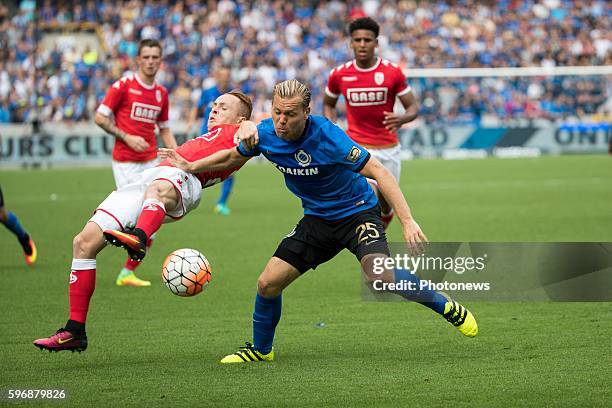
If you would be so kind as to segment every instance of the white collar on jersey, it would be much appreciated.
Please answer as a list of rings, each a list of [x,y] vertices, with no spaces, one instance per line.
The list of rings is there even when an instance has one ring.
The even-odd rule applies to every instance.
[[[353,60],[353,64],[356,70],[360,71],[361,72],[367,72],[375,70],[379,66],[381,62],[381,58],[379,57],[377,57],[377,61],[376,62],[372,67],[368,68],[361,68],[357,65],[356,60]]]
[[[134,73],[134,76],[136,80],[143,88],[151,90],[155,88],[156,84],[155,80],[153,83],[154,84],[148,85],[142,81],[138,74],[139,73]]]

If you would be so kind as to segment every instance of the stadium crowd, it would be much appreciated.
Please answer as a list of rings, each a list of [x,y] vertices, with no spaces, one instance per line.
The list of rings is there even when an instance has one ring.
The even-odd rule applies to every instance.
[[[233,85],[253,96],[256,117],[268,113],[272,84],[293,77],[306,81],[313,91],[313,112],[322,112],[323,94],[330,69],[352,58],[346,31],[347,21],[358,16],[371,15],[382,25],[379,54],[407,69],[408,78],[421,103],[421,114],[428,122],[477,123],[485,116],[506,120],[519,117],[564,120],[569,116],[609,118],[612,92],[608,78],[572,76],[517,78],[426,79],[410,78],[410,68],[506,67],[612,65],[612,4],[603,0],[572,1],[564,0],[523,1],[519,0],[483,1],[468,0],[417,2],[412,0],[314,1],[187,0],[174,2],[163,0],[76,1],[72,2],[24,0],[0,4],[0,122],[20,122],[32,120],[34,111],[44,121],[89,120],[110,85],[133,66],[138,43],[141,38],[158,38],[164,42],[164,62],[157,80],[171,92],[170,120],[186,120],[203,87],[209,85],[213,70],[221,64],[231,67]],[[67,27],[96,32],[102,47],[79,47],[77,42],[59,42],[46,47],[41,40],[46,33],[65,32]]]

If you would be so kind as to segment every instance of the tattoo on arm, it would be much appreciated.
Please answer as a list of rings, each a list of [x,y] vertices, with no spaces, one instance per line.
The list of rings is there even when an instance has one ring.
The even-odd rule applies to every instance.
[[[100,127],[108,133],[120,140],[125,141],[126,136],[125,132],[124,132],[117,127],[111,117],[101,115],[103,119],[97,123]]]

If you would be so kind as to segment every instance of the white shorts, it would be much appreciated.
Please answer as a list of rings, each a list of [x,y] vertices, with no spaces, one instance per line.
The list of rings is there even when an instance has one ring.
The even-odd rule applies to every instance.
[[[399,183],[401,171],[401,162],[400,155],[401,151],[401,147],[399,144],[393,147],[382,149],[377,149],[369,148],[368,150],[371,154],[371,156],[375,158],[381,162],[393,175]]]
[[[111,193],[96,209],[94,214],[89,221],[95,222],[102,230],[113,229],[125,230],[134,227],[142,209],[145,193],[149,185],[156,180],[165,180],[171,182],[179,195],[179,203],[175,209],[166,209],[165,223],[176,221],[198,206],[201,198],[202,187],[200,182],[193,174],[187,173],[177,168],[166,166],[159,166],[144,171],[137,182],[129,184]]]
[[[145,162],[124,162],[112,161],[112,169],[117,189],[119,189],[132,183],[138,182],[142,173],[147,170],[156,166],[160,163],[159,157],[152,160]]]

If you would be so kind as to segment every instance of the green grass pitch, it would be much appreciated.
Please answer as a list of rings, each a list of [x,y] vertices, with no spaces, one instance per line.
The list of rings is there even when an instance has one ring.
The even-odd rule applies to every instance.
[[[66,322],[68,306],[68,283],[72,237],[81,229],[94,207],[114,188],[110,169],[62,169],[30,171],[0,171],[0,180],[8,208],[16,212],[39,246],[39,263],[28,269],[14,237],[0,227],[1,389],[62,388],[70,395],[64,406],[400,406],[609,406],[612,399],[612,303],[467,302],[479,321],[480,333],[475,339],[466,338],[439,317],[419,305],[405,302],[378,303],[361,301],[358,264],[348,251],[299,279],[284,294],[283,314],[276,336],[277,361],[267,364],[221,366],[217,360],[251,338],[251,315],[257,277],[280,240],[302,216],[299,202],[285,189],[281,175],[269,165],[253,165],[239,171],[231,201],[232,215],[224,218],[211,213],[219,188],[206,190],[199,208],[183,221],[163,227],[139,274],[155,283],[151,288],[117,288],[113,281],[126,256],[120,249],[109,247],[98,258],[97,286],[88,318],[89,349],[82,354],[40,352],[31,343],[33,339],[49,335]],[[492,159],[461,161],[417,160],[404,163],[401,185],[418,221],[431,241],[612,241],[612,158],[604,156],[564,156],[512,160]],[[161,283],[160,266],[167,253],[184,246],[200,249],[213,265],[213,282],[202,295],[185,299],[174,296]],[[400,226],[395,220],[389,233],[391,241],[401,238]]]

